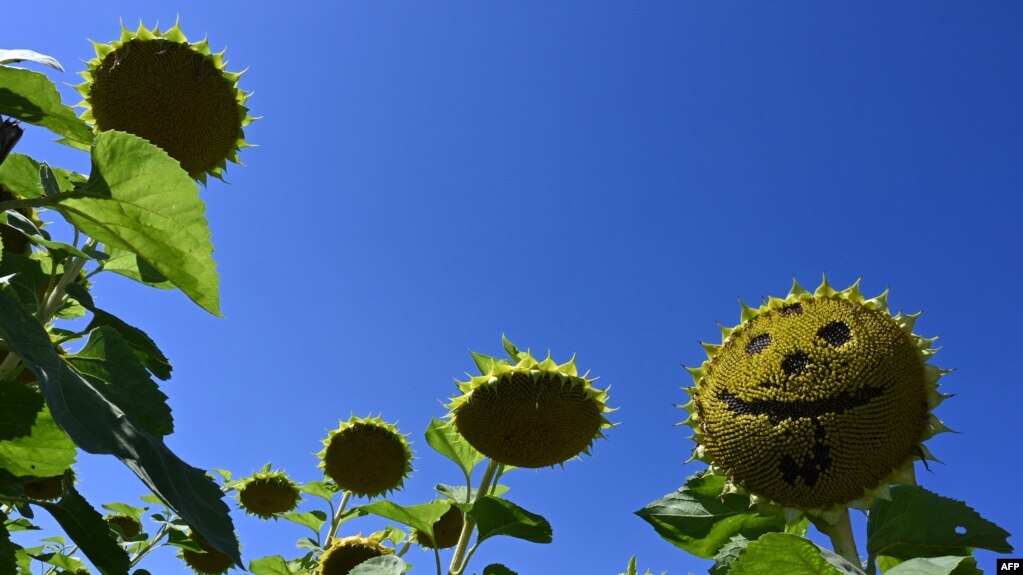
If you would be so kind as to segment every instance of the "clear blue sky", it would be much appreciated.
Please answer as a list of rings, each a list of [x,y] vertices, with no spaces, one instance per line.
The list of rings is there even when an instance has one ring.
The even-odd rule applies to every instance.
[[[175,377],[165,385],[178,427],[168,443],[191,464],[248,473],[271,461],[303,481],[320,478],[313,453],[341,417],[381,413],[413,436],[416,472],[397,502],[427,501],[435,483],[457,481],[458,470],[428,449],[421,433],[455,389],[451,379],[473,369],[468,350],[499,354],[502,332],[522,347],[577,362],[612,387],[615,427],[587,458],[558,469],[512,473],[508,497],[552,521],[556,542],[546,547],[509,539],[484,545],[472,567],[502,560],[521,573],[618,573],[634,553],[642,566],[676,575],[704,572],[709,564],[670,546],[632,512],[677,487],[702,465],[685,463],[692,445],[678,409],[691,378],[679,366],[704,359],[698,340],[718,340],[716,322],[738,322],[737,296],[750,303],[787,291],[792,277],[814,286],[824,271],[842,288],[860,276],[870,296],[890,286],[892,309],[925,310],[916,327],[922,335],[944,335],[934,364],[958,370],[943,380],[943,391],[956,394],[937,414],[960,434],[940,435],[927,444],[943,464],[919,475],[926,488],[966,502],[1011,531],[1014,546],[1023,546],[1020,441],[1019,303],[1023,170],[1023,4],[1016,2],[726,2],[373,2],[256,4],[249,2],[105,2],[89,4],[39,1],[5,4],[0,45],[51,53],[69,70],[54,80],[72,85],[92,52],[86,38],[108,42],[119,34],[118,22],[170,25],[178,15],[185,33],[227,51],[230,69],[250,68],[241,83],[259,120],[246,133],[258,145],[205,191],[221,279],[224,320],[207,315],[177,292],[154,292],[117,277],[96,281],[95,301],[148,331],[173,361]],[[95,503],[141,494],[140,483],[116,462],[82,455],[80,488]],[[235,515],[247,559],[292,551],[301,528]],[[33,128],[17,150],[66,167],[88,170],[86,156],[49,143],[50,134]],[[160,575],[187,572],[166,553],[146,565]],[[412,554],[418,573],[431,571],[429,556]],[[993,570],[993,555],[981,554],[981,567]],[[371,532],[374,522],[349,524]],[[80,99],[64,86],[67,103]]]

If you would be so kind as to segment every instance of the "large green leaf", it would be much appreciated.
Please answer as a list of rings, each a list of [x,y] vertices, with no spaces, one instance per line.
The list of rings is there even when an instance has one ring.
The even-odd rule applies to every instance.
[[[689,478],[681,489],[651,503],[635,513],[652,525],[660,536],[669,542],[691,553],[704,558],[713,558],[724,545],[735,535],[741,535],[751,540],[769,532],[784,531],[785,519],[781,514],[767,516],[759,514],[755,508],[751,509],[749,497],[735,493],[722,496],[725,483],[725,477],[711,474],[697,474]]]
[[[552,542],[553,532],[550,524],[544,517],[530,512],[506,500],[487,495],[474,504],[470,514],[477,522],[478,542],[494,536],[503,535],[522,539],[536,543],[546,544]]]
[[[380,500],[359,507],[361,511],[389,519],[427,534],[432,538],[433,534],[433,524],[450,508],[450,504],[446,502],[434,502],[409,506],[402,506],[386,500]]]
[[[173,422],[170,408],[167,404],[167,397],[150,378],[147,370],[139,360],[129,342],[113,327],[101,326],[90,331],[88,343],[77,353],[64,358],[70,365],[87,378],[94,388],[115,405],[138,426],[155,435],[162,436],[173,432]]]
[[[43,74],[27,70],[0,66],[0,114],[10,116],[30,124],[42,126],[64,137],[77,147],[88,147],[93,139],[93,132],[89,125],[79,119],[72,108],[63,104],[55,85]]]
[[[43,407],[43,399],[39,392],[26,385],[13,381],[0,381],[0,441],[8,440],[29,435],[36,420],[37,415]]]
[[[468,479],[474,466],[485,458],[461,436],[455,427],[448,422],[433,418],[425,433],[425,438],[427,442],[434,450],[456,463]]]
[[[137,255],[204,309],[219,316],[218,277],[212,255],[213,250],[203,204],[194,181],[165,151],[143,139],[123,132],[107,131],[97,135],[92,152],[92,169],[89,179],[79,192],[56,196],[54,207],[86,234],[112,247],[127,250]]]
[[[129,557],[114,537],[109,527],[102,517],[74,488],[71,481],[65,479],[64,495],[58,503],[38,502],[34,504],[46,509],[92,563],[109,575],[128,574]]]
[[[64,431],[55,423],[54,418],[44,405],[37,414],[30,435],[0,442],[0,466],[17,476],[51,477],[60,475],[74,463],[76,452],[75,446]]]
[[[954,556],[940,556],[942,557],[919,558],[911,559],[899,564],[884,573],[886,575],[982,575],[982,571],[976,567],[976,560],[972,557]]]
[[[784,533],[769,533],[750,543],[732,564],[729,575],[847,575],[830,563],[822,554],[820,548],[804,538]]]
[[[399,557],[392,555],[385,555],[372,558],[363,562],[348,572],[349,575],[404,575],[407,571],[405,562]]]
[[[985,519],[963,502],[941,496],[920,487],[896,486],[891,491],[891,501],[878,499],[870,513],[867,526],[867,550],[871,557],[882,555],[905,560],[917,557],[958,556],[970,555],[973,548],[982,548],[1001,553],[1010,553],[1013,549],[1007,540],[1009,533],[997,525]]]
[[[223,494],[214,482],[201,470],[188,465],[167,448],[161,440],[136,425],[63,360],[54,350],[46,332],[21,306],[6,285],[0,288],[0,335],[37,378],[48,406],[55,420],[79,447],[91,453],[114,455],[125,463],[158,496],[216,549],[227,555],[240,565],[240,555],[228,507],[222,500]]]

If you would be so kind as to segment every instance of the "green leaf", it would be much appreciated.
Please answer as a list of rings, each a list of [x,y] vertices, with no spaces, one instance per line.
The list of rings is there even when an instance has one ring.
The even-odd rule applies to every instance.
[[[11,542],[8,531],[4,523],[0,521],[0,573],[15,573],[17,570],[16,549],[15,545]]]
[[[332,501],[334,495],[337,493],[338,489],[334,483],[322,481],[313,481],[300,486],[301,491],[323,499],[328,502]]]
[[[31,50],[23,49],[0,49],[0,65],[24,61],[30,61],[45,65],[60,71],[64,72],[63,68],[55,58]]]
[[[139,521],[147,509],[145,508],[135,507],[124,503],[116,502],[114,503],[102,504],[102,507],[117,514],[133,517]]]
[[[40,530],[41,528],[33,524],[28,520],[24,518],[18,518],[16,519],[9,519],[3,522],[3,525],[7,528],[8,532],[30,531],[35,530]]]
[[[846,575],[833,566],[823,557],[819,548],[810,541],[794,535],[782,533],[769,533],[750,543],[747,547],[732,564],[730,575]]]
[[[250,561],[248,570],[255,575],[294,575],[284,558],[280,556],[269,556]]]
[[[971,557],[953,556],[940,556],[942,557],[914,558],[899,564],[887,571],[885,575],[982,575],[982,571],[977,568],[975,559]]]
[[[80,147],[87,147],[93,142],[93,132],[89,125],[80,119],[72,108],[63,104],[55,85],[43,74],[27,70],[0,66],[0,114],[10,116],[30,124],[45,127]]]
[[[28,156],[12,152],[0,165],[0,183],[17,197],[24,198],[34,198],[42,196],[43,192],[38,176],[40,164]]]
[[[476,502],[469,513],[477,521],[478,541],[482,541],[491,537],[503,535],[522,539],[536,543],[546,544],[551,542],[553,533],[550,525],[544,517],[530,512],[506,500],[491,496],[485,496],[480,501]]]
[[[70,222],[88,235],[112,247],[131,251],[180,289],[197,304],[215,315],[220,315],[219,306],[218,280],[203,203],[194,180],[162,149],[137,136],[117,131],[107,131],[97,135],[92,154],[92,173],[80,192],[58,196],[54,205]]]
[[[157,495],[216,549],[241,564],[240,556],[228,507],[221,499],[223,495],[218,486],[201,470],[188,465],[167,448],[161,440],[136,425],[57,355],[46,332],[19,304],[9,287],[1,286],[0,291],[0,335],[36,376],[47,404],[55,420],[79,447],[91,453],[114,455],[121,460]]]
[[[43,271],[41,262],[36,259],[27,257],[11,252],[5,252],[0,263],[0,276],[11,276],[8,283],[15,291],[19,300],[34,309],[39,307],[39,295],[47,289],[50,281],[50,275]]]
[[[172,367],[167,358],[150,337],[143,331],[125,322],[112,314],[84,303],[82,304],[93,313],[93,318],[85,330],[89,331],[102,326],[108,326],[116,330],[132,348],[135,355],[152,374],[162,380],[168,380],[171,375]]]
[[[173,421],[170,408],[167,404],[167,397],[149,377],[149,373],[138,359],[132,347],[114,327],[101,326],[91,330],[88,343],[76,354],[68,356],[64,359],[91,383],[94,388],[132,420],[138,426],[155,435],[161,436],[173,433]]]
[[[433,418],[425,433],[426,441],[434,450],[456,463],[468,479],[476,464],[483,460],[484,456],[472,447],[458,432],[454,426],[442,420]]]
[[[714,558],[714,564],[709,570],[710,575],[725,575],[729,572],[731,565],[746,548],[751,541],[741,535],[734,535],[718,552]]]
[[[321,529],[327,519],[326,513],[317,510],[309,512],[291,512],[282,514],[278,517],[309,528],[318,536]]]
[[[497,563],[486,566],[483,570],[482,575],[516,575],[518,574],[502,564]],[[635,558],[629,563],[634,567]]]
[[[736,494],[722,495],[725,483],[725,477],[711,474],[697,474],[688,478],[682,488],[655,501],[635,513],[652,525],[660,536],[669,542],[697,556],[710,559],[735,535],[741,535],[752,540],[765,533],[785,530],[785,520],[781,514],[765,516],[750,508],[750,501],[747,496]]]
[[[43,407],[43,398],[39,392],[26,385],[13,381],[0,381],[0,441],[13,439],[25,436],[30,434],[37,415]]]
[[[34,504],[47,510],[92,563],[109,575],[127,574],[129,566],[129,557],[113,536],[107,524],[99,513],[75,490],[71,481],[65,476],[64,494],[59,503],[35,502]]]
[[[393,555],[385,555],[368,559],[349,571],[349,575],[404,575],[407,571],[407,567],[404,561],[400,558]]]
[[[402,524],[427,534],[432,538],[433,534],[433,524],[450,508],[450,504],[446,502],[434,502],[409,506],[402,506],[386,500],[379,500],[367,505],[360,506],[359,509],[363,512],[383,517]]]
[[[60,475],[74,463],[76,454],[75,446],[64,431],[56,424],[49,410],[44,406],[37,414],[30,435],[0,442],[0,466],[18,476],[51,477]]]
[[[963,502],[941,496],[920,487],[896,486],[891,489],[891,501],[878,499],[870,513],[867,526],[867,550],[871,557],[882,555],[905,560],[917,557],[960,556],[970,555],[973,548],[982,548],[1001,553],[1010,553],[1013,549],[1007,540],[1009,533],[997,525],[985,519]]]

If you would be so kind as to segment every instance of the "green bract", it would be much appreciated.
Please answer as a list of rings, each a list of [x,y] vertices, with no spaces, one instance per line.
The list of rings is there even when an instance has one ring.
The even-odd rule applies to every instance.
[[[462,394],[448,404],[452,421],[460,433],[476,450],[499,463],[520,467],[537,468],[560,464],[582,453],[588,453],[593,440],[603,436],[601,429],[612,426],[603,414],[611,410],[606,406],[608,391],[592,387],[593,379],[578,375],[574,358],[559,366],[549,357],[539,363],[529,352],[521,352],[505,338],[505,349],[516,363],[474,353],[473,357],[483,374],[464,381],[455,380]]]
[[[922,441],[947,428],[929,412],[946,397],[937,392],[937,383],[943,371],[925,362],[934,353],[933,340],[912,333],[916,315],[889,314],[886,293],[865,300],[856,284],[838,293],[825,281],[811,294],[795,283],[786,298],[771,298],[757,310],[743,305],[741,325],[723,329],[722,345],[704,344],[709,358],[698,368],[690,369],[696,385],[688,390],[693,399],[685,406],[697,445],[695,457],[711,464],[714,472],[728,476],[730,488],[743,488],[756,499],[825,516],[849,505],[868,507],[875,496],[885,496],[890,483],[913,483],[913,460],[930,457]]]
[[[76,87],[85,99],[80,105],[85,108],[83,119],[94,122],[98,131],[120,130],[145,138],[178,160],[191,177],[205,182],[207,174],[220,178],[228,160],[237,163],[237,150],[247,145],[242,128],[253,120],[244,104],[249,95],[236,87],[241,73],[226,72],[223,53],[211,54],[207,40],[190,43],[176,24],[164,33],[157,29],[150,30],[140,23],[138,30],[134,32],[122,27],[122,38],[109,44],[94,43],[97,56],[88,63],[89,69],[82,75],[87,81]]]

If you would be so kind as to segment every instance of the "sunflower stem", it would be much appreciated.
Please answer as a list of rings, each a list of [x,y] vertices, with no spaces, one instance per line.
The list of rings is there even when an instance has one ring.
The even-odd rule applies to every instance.
[[[461,575],[467,565],[468,559],[466,553],[472,534],[475,529],[476,524],[472,517],[467,515],[464,520],[463,527],[449,567],[449,575]],[[489,493],[491,484],[501,465],[490,458],[480,484],[473,504],[478,502]]]
[[[831,540],[834,551],[857,566],[862,568],[862,564],[859,557],[851,524],[850,516],[848,508],[844,508],[837,521],[834,525],[830,525],[823,527],[818,526],[824,534],[828,535]]]
[[[331,543],[339,527],[341,518],[345,510],[351,496],[351,492],[346,490],[344,494],[337,510],[332,520],[325,542],[325,546],[329,546]]]

